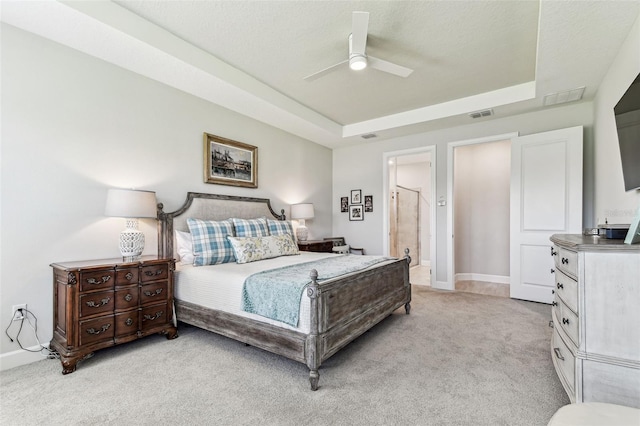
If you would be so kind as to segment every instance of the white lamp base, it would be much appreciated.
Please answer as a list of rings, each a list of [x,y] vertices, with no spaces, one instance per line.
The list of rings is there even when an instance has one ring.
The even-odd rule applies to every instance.
[[[138,230],[138,219],[126,219],[126,229],[121,232],[120,235],[119,246],[122,257],[128,260],[132,260],[140,256],[144,250],[145,242],[145,238],[144,233]]]
[[[296,230],[296,236],[298,241],[306,241],[308,238],[308,230],[306,226],[304,225],[299,225]]]

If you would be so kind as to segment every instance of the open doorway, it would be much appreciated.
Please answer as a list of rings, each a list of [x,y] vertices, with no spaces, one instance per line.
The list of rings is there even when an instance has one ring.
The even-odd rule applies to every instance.
[[[404,250],[408,247],[411,259],[410,278],[413,285],[430,285],[435,272],[435,204],[433,199],[435,195],[435,147],[427,147],[415,150],[387,153],[384,157],[385,180],[383,192],[386,196],[384,210],[385,237],[384,244],[386,253],[395,257],[404,257]]]

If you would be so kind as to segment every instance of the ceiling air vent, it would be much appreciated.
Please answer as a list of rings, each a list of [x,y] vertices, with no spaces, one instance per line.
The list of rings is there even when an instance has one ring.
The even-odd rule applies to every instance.
[[[368,139],[375,138],[377,137],[377,135],[373,133],[368,133],[370,134],[364,134],[360,136],[364,139]]]
[[[484,110],[478,111],[470,113],[469,112],[469,116],[474,119],[485,117],[493,115],[493,110],[491,109],[488,109]]]
[[[557,92],[549,94],[544,97],[543,105],[548,106],[571,102],[581,100],[585,90],[585,86],[583,86],[578,88],[561,92]]]

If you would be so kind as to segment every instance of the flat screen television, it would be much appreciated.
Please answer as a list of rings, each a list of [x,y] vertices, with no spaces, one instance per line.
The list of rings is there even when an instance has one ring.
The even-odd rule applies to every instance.
[[[615,117],[623,172],[625,191],[630,191],[640,188],[640,73],[621,98],[614,108]]]

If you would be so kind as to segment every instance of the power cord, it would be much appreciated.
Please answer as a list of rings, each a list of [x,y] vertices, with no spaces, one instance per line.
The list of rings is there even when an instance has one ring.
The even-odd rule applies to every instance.
[[[20,308],[14,312],[9,325],[6,329],[5,333],[11,342],[17,342],[20,348],[23,350],[34,353],[40,353],[50,359],[56,359],[60,357],[57,352],[51,350],[40,342],[37,332],[37,317],[32,312],[25,308]],[[20,341],[20,335],[22,331],[25,319],[33,331],[37,342],[40,348],[39,350],[33,350],[24,347]],[[16,335],[14,339],[9,333],[9,330],[16,320],[20,322],[20,324]],[[33,319],[34,323],[31,323],[30,315]]]

